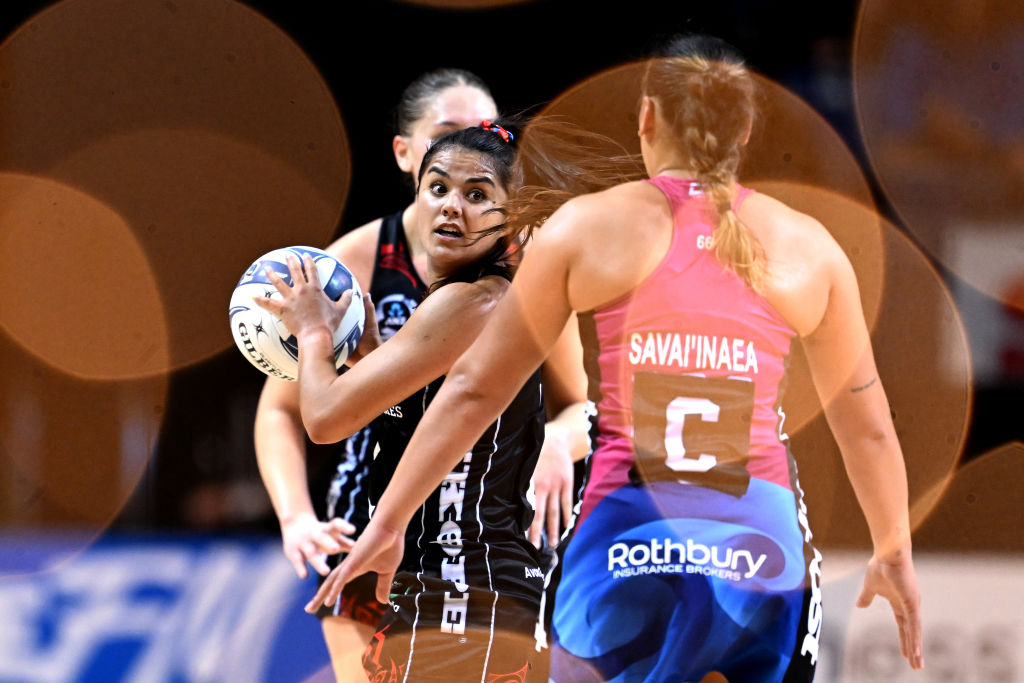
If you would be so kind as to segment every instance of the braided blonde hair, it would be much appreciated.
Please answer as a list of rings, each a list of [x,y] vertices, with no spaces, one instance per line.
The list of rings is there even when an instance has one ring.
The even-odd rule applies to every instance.
[[[762,291],[766,276],[766,261],[763,247],[754,234],[739,219],[732,207],[735,197],[734,184],[743,146],[749,133],[754,117],[754,81],[740,57],[723,42],[705,36],[679,38],[663,52],[668,56],[653,58],[648,62],[641,88],[643,94],[656,100],[664,118],[670,123],[671,133],[685,151],[691,168],[709,201],[709,207],[714,213],[713,252],[723,265],[733,271],[755,291]]]

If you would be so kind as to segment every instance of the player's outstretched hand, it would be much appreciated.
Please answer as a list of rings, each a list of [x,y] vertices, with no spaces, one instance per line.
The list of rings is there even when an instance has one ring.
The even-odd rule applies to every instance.
[[[857,602],[857,606],[863,608],[870,605],[876,594],[890,601],[898,627],[901,652],[914,670],[923,668],[922,639],[921,602],[916,575],[909,552],[904,552],[894,559],[881,559],[875,556],[869,561],[862,590]]]
[[[532,478],[534,493],[535,514],[529,530],[529,540],[535,547],[540,548],[543,536],[548,546],[555,547],[558,543],[562,530],[572,514],[574,477],[573,462],[567,447],[560,440],[548,438],[547,432]]]
[[[404,534],[376,523],[377,519],[372,519],[344,560],[330,572],[314,596],[305,607],[305,612],[314,613],[321,605],[334,606],[345,584],[359,576],[372,571],[378,574],[376,597],[378,601],[385,604],[389,602],[391,585],[404,551]]]
[[[349,550],[354,542],[350,537],[355,531],[355,527],[342,519],[336,518],[323,523],[310,512],[281,522],[283,550],[301,580],[308,576],[306,563],[321,575],[326,575],[329,570],[324,556]]]

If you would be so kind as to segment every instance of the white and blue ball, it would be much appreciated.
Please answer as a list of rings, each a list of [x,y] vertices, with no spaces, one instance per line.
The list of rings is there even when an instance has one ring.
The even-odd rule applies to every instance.
[[[347,291],[353,291],[352,301],[333,336],[336,367],[341,368],[358,343],[364,327],[365,317],[361,289],[350,271],[339,261],[329,254],[319,249],[305,246],[293,246],[274,250],[262,256],[247,269],[235,287],[230,300],[229,317],[232,336],[241,353],[254,366],[269,376],[291,381],[296,380],[298,375],[298,344],[295,336],[291,334],[278,316],[260,307],[253,301],[253,297],[281,298],[280,294],[264,273],[268,267],[276,272],[287,284],[293,284],[285,256],[292,254],[301,262],[303,254],[311,254],[324,290],[329,298],[336,301]]]

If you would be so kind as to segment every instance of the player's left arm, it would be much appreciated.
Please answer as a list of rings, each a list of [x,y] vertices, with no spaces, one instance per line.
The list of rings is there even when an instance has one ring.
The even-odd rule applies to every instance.
[[[545,428],[544,440],[532,478],[535,504],[535,515],[529,531],[529,538],[535,547],[540,547],[542,532],[546,533],[548,545],[555,546],[572,513],[574,486],[574,462],[585,458],[589,451],[588,422],[586,418],[586,376],[583,368],[581,343],[575,313],[570,318],[544,363],[542,370],[543,391],[548,418]]]
[[[823,317],[816,329],[802,339],[816,389],[821,399],[826,418],[842,455],[847,473],[870,530],[874,550],[858,605],[866,606],[876,594],[886,597],[891,604],[899,627],[901,650],[913,668],[922,668],[920,596],[912,561],[907,479],[903,455],[892,420],[889,404],[877,368],[852,266],[836,243],[829,241],[820,252],[826,263],[824,271],[829,294]]]

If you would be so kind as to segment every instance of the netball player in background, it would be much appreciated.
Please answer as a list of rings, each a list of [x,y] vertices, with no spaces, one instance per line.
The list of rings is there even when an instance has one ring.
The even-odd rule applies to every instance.
[[[381,344],[370,319],[351,368],[339,376],[334,369],[332,335],[351,296],[336,304],[325,297],[314,274],[306,283],[298,260],[289,262],[294,287],[271,277],[283,300],[259,299],[258,304],[280,315],[299,343],[299,401],[303,423],[312,440],[325,444],[345,438],[370,421],[381,448],[371,464],[371,501],[385,488],[415,426],[453,363],[470,344],[509,285],[514,266],[510,248],[516,237],[507,227],[502,206],[511,188],[518,186],[515,164],[516,132],[489,122],[434,139],[420,166],[416,198],[417,236],[423,249],[430,292],[402,328]],[[523,680],[537,657],[534,638],[544,580],[539,551],[526,538],[533,511],[526,494],[544,435],[544,411],[539,370],[533,373],[500,417],[480,432],[403,532],[407,541],[397,580],[389,586],[392,607],[384,612],[362,662],[371,680]],[[304,260],[306,274],[312,261]]]
[[[374,446],[368,426],[337,446],[337,466],[328,490],[325,521],[318,519],[310,496],[306,457],[306,437],[299,414],[297,384],[269,378],[261,395],[255,419],[255,443],[260,472],[281,527],[284,551],[300,578],[306,578],[306,563],[325,576],[339,551],[339,534],[358,535],[368,519],[367,474]],[[416,205],[414,201],[405,208],[346,233],[326,249],[350,269],[373,304],[381,338],[385,340],[401,327],[426,293],[426,256],[416,226]],[[431,139],[497,116],[496,106],[486,85],[478,76],[461,69],[442,69],[423,74],[405,89],[398,105],[393,150],[399,169],[415,178]],[[545,369],[545,396],[550,418],[536,476],[537,515],[530,536],[538,538],[541,523],[554,528],[549,537],[556,538],[563,513],[568,518],[573,482],[569,449],[585,437],[585,425],[575,426],[573,411],[585,397],[575,329],[569,329]],[[335,673],[339,680],[356,680],[362,675],[361,656],[384,607],[374,599],[374,576],[348,586],[342,600],[318,612]]]
[[[779,407],[786,358],[792,342],[803,344],[824,410],[869,527],[874,548],[857,605],[866,606],[878,594],[892,603],[902,652],[914,669],[922,667],[920,599],[912,560],[905,467],[881,381],[878,377],[852,266],[821,224],[771,198],[739,187],[735,174],[754,116],[754,81],[738,56],[720,41],[705,37],[680,38],[646,66],[637,129],[648,178],[568,200],[553,212],[548,191],[509,211],[527,225],[546,215],[507,295],[431,404],[363,535],[340,566],[326,579],[314,600],[330,599],[349,578],[370,570],[379,572],[378,596],[384,599],[403,544],[401,531],[417,506],[535,369],[572,311],[578,311],[595,413],[590,475],[573,539],[568,545],[555,604],[551,676],[554,681],[697,681],[715,670],[731,681],[812,680],[821,634],[821,556],[814,547]]]

